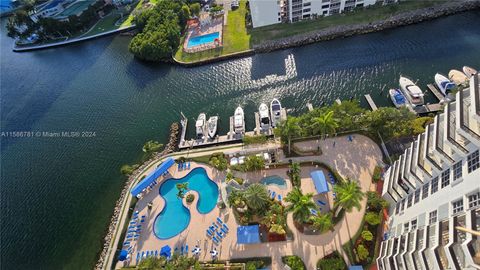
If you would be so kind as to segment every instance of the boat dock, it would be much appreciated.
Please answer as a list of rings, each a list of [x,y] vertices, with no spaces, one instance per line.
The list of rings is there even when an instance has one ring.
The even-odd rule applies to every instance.
[[[341,105],[342,104],[341,100],[337,98],[335,101],[338,105]]]
[[[307,107],[309,111],[313,111],[314,110],[313,106],[309,101],[307,104]]]
[[[434,103],[436,104],[428,104],[420,106],[416,106],[413,110],[416,114],[421,115],[423,115],[431,113],[436,113],[443,110],[443,108],[442,104],[438,103]]]
[[[181,122],[181,128],[182,128],[180,141],[178,146],[179,150],[182,150],[190,148],[197,148],[213,146],[227,144],[238,143],[242,142],[243,136],[253,136],[264,135],[268,137],[273,136],[273,128],[263,129],[261,128],[259,115],[258,112],[254,112],[255,120],[255,127],[253,131],[248,131],[243,134],[239,134],[235,133],[234,128],[234,116],[229,117],[229,132],[225,135],[217,135],[215,139],[211,139],[207,136],[202,139],[186,139],[186,134],[188,119],[181,113],[182,117]],[[285,120],[287,116],[287,110],[284,108],[282,108],[281,115],[281,119]]]
[[[373,111],[377,110],[378,109],[376,105],[370,95],[371,94],[367,94],[364,96],[372,110]]]
[[[444,96],[435,86],[436,85],[431,84],[427,84],[427,88],[433,93],[436,98],[440,101],[444,100],[445,97]]]

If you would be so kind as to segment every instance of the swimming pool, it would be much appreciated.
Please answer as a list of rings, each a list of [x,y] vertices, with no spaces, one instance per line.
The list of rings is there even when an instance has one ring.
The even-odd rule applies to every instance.
[[[198,213],[205,214],[213,210],[216,205],[218,199],[219,193],[217,184],[209,178],[204,168],[194,168],[189,174],[182,178],[178,179],[171,178],[162,183],[159,190],[159,194],[165,199],[165,206],[161,213],[156,218],[154,224],[154,233],[158,239],[168,239],[177,235],[188,227],[191,217],[189,209],[184,206],[181,199],[177,198],[177,191],[176,184],[188,182],[188,189],[198,192],[199,196],[197,207]]]
[[[215,32],[213,33],[212,33],[200,36],[192,37],[189,40],[187,46],[188,48],[196,46],[210,43],[214,42],[215,39],[219,38],[219,32]]]
[[[273,176],[268,176],[264,178],[262,178],[260,182],[265,185],[271,185],[271,184],[279,186],[282,189],[286,189],[287,187],[285,179],[277,175],[271,175]]]

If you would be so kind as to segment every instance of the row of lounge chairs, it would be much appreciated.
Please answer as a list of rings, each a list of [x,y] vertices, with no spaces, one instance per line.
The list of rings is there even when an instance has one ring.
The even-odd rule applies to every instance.
[[[282,202],[282,197],[279,193],[278,196],[275,191],[268,190],[270,198],[273,200],[278,199],[279,202]]]
[[[137,210],[132,216],[132,220],[131,220],[127,229],[127,233],[123,247],[130,251],[128,252],[131,253],[131,243],[132,241],[136,241],[140,235],[140,234],[142,230],[142,224],[145,220],[146,216],[142,215],[139,219],[139,214]]]
[[[184,170],[190,170],[190,164],[191,166],[190,162],[181,162],[179,163],[178,164],[178,169],[179,171]]]
[[[188,252],[189,248],[188,244],[184,244],[186,245],[181,245],[180,248],[176,247],[175,246],[174,253],[179,253],[181,255],[188,255]]]
[[[212,223],[212,224],[206,231],[207,236],[211,238],[213,242],[217,245],[219,245],[221,240],[225,237],[229,230],[228,226],[218,217],[217,218],[217,223],[213,222]]]
[[[136,261],[137,264],[143,259],[150,257],[158,257],[160,256],[160,252],[159,250],[155,250],[153,251],[147,251],[137,252]]]

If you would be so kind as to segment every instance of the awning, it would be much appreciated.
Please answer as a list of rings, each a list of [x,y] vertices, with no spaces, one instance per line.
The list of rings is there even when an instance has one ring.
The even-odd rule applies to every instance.
[[[316,189],[318,193],[325,193],[329,191],[329,187],[324,174],[323,171],[319,170],[309,173],[314,183]]]
[[[160,251],[160,256],[163,256],[169,258],[171,255],[171,247],[168,245],[166,245],[162,247]]]
[[[120,260],[118,261],[123,261],[127,258],[128,254],[127,250],[121,250],[118,258]]]
[[[159,177],[169,169],[175,162],[171,157],[169,157],[158,167],[156,168],[154,172],[149,175],[138,184],[131,190],[131,195],[136,196],[140,193],[151,184]]]
[[[237,244],[251,244],[260,243],[259,230],[259,225],[251,225],[247,226],[239,226],[237,229]]]

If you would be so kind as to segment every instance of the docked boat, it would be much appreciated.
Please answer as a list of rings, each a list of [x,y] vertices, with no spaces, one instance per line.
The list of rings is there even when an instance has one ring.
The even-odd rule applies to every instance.
[[[399,80],[400,88],[407,99],[414,107],[416,106],[420,106],[424,104],[424,95],[421,89],[407,77],[401,76]]]
[[[244,113],[243,109],[240,106],[236,108],[234,115],[234,130],[236,134],[241,134],[245,132],[245,128]]]
[[[207,124],[208,136],[212,139],[214,139],[216,135],[217,131],[218,121],[219,117],[217,116],[212,116],[208,119]]]
[[[468,83],[468,77],[462,72],[458,70],[454,69],[451,69],[448,74],[448,78],[457,85],[460,85]]]
[[[407,102],[405,97],[403,93],[398,89],[390,89],[389,92],[390,97],[392,101],[396,108],[399,108],[403,106],[406,106]]]
[[[445,97],[446,96],[457,86],[445,76],[439,73],[437,73],[434,78],[437,86]]]
[[[275,127],[281,120],[281,108],[282,110],[281,104],[278,99],[274,98],[271,102],[270,107],[271,119],[272,127]]]
[[[259,107],[259,113],[260,121],[260,125],[262,129],[268,129],[270,126],[270,118],[268,106],[264,103],[261,103]]]
[[[195,126],[196,126],[196,130],[197,138],[201,138],[203,139],[205,135],[206,118],[206,114],[204,113],[200,113],[197,119]]]
[[[468,77],[469,80],[473,75],[477,73],[477,72],[478,71],[473,68],[466,66],[464,66],[463,69],[464,74]]]

